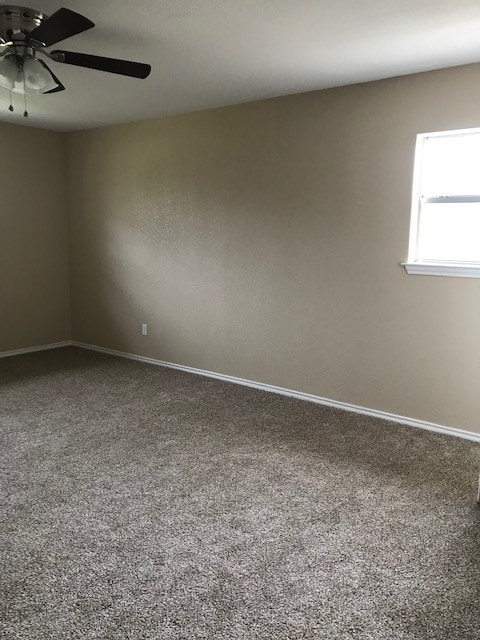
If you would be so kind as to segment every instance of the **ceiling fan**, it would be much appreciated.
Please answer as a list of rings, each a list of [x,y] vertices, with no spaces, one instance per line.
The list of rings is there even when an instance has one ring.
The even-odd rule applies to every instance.
[[[2,6],[0,8],[0,86],[12,92],[26,95],[28,90],[38,94],[48,94],[64,91],[65,87],[48,66],[45,61],[38,57],[40,55],[57,62],[143,79],[147,78],[151,71],[151,65],[141,63],[61,50],[47,50],[59,42],[90,29],[95,26],[91,20],[66,8],[61,8],[49,17],[38,10],[17,6]],[[9,109],[13,111],[11,100]],[[26,108],[24,115],[29,116]]]

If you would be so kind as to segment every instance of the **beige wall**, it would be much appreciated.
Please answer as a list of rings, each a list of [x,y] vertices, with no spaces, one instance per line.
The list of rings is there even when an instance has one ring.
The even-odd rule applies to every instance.
[[[60,134],[0,123],[1,168],[0,173],[0,352],[70,339],[70,319],[65,170],[65,138]]]
[[[76,340],[263,382],[415,418],[480,432],[479,390],[480,372],[480,280],[406,275],[400,263],[407,255],[415,135],[419,132],[480,126],[480,65],[448,70],[254,103],[246,105],[83,132],[69,136],[73,334]],[[149,336],[141,337],[140,322],[149,322]]]

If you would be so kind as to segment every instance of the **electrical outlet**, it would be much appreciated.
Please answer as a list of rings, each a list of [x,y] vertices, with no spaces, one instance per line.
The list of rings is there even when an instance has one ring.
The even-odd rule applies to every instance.
[[[148,325],[146,323],[142,323],[142,335],[145,336],[148,334]]]

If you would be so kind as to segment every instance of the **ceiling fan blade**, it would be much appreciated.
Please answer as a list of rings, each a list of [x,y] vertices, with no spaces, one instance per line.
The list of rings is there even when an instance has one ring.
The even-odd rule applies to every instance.
[[[77,34],[81,33],[95,26],[93,22],[81,15],[66,8],[61,8],[41,24],[29,33],[29,38],[41,42],[46,48]]]
[[[111,73],[144,79],[151,73],[151,65],[140,63],[79,53],[64,51],[54,51],[50,53],[53,60],[67,64],[94,69]]]
[[[55,82],[57,83],[57,87],[55,87],[52,89],[48,91],[43,92],[43,96],[44,95],[60,92],[65,90],[65,87],[44,61],[37,58],[38,60],[49,73],[54,81]]]

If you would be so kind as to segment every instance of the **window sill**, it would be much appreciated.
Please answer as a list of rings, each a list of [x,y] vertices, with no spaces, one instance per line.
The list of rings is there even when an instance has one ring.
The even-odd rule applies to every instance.
[[[408,275],[419,275],[442,276],[453,277],[476,278],[480,278],[480,264],[470,264],[472,265],[449,263],[421,263],[417,262],[409,263],[402,263]]]

